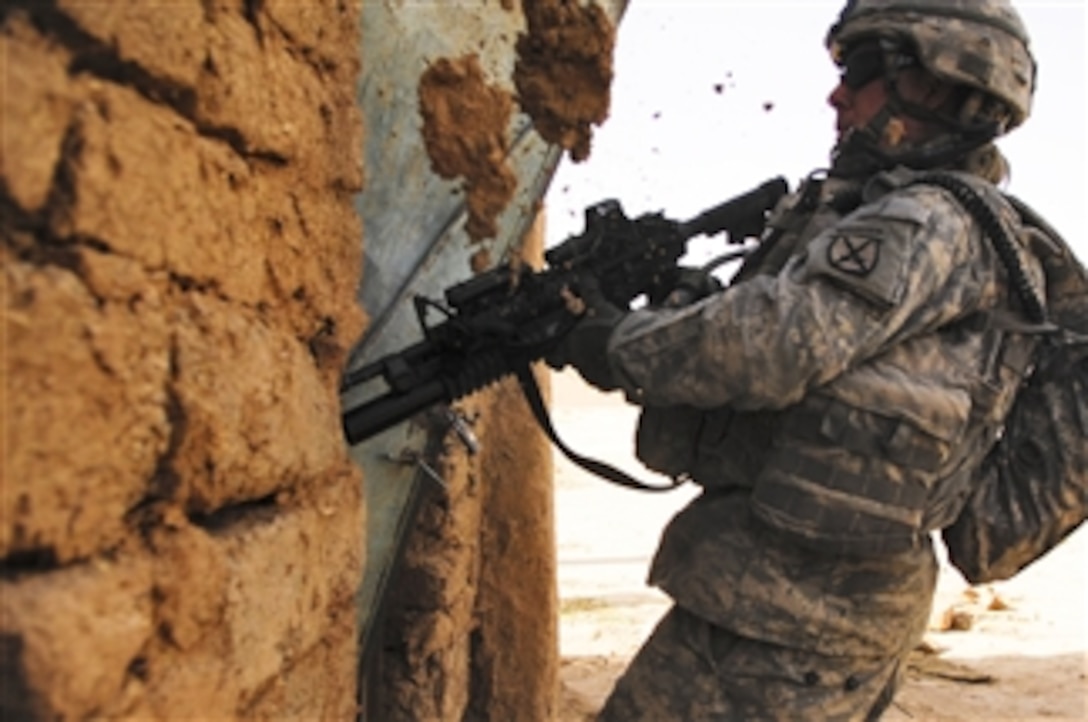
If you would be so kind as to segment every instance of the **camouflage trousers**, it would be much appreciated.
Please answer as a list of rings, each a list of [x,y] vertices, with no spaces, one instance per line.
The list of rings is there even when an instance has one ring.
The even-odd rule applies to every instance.
[[[597,722],[756,722],[760,720],[876,721],[888,707],[899,684],[904,659],[834,658],[742,638],[675,606],[663,618],[619,680],[599,716]]]

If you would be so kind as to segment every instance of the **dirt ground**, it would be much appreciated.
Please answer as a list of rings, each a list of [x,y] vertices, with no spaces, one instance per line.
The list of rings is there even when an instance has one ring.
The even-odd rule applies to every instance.
[[[1088,663],[1088,634],[1084,619],[1086,604],[1085,559],[1088,552],[1088,533],[1082,528],[1049,556],[1009,582],[971,588],[953,568],[943,565],[929,633],[912,661],[908,681],[884,719],[888,722],[915,720],[967,721],[984,720],[1088,720],[1085,674]],[[662,495],[627,491],[585,474],[556,452],[556,509],[559,562],[561,681],[560,722],[580,722],[591,719],[628,661],[669,604],[664,596],[643,583],[660,531],[672,514],[695,494],[693,489],[682,489]],[[600,458],[650,481],[655,481],[633,458],[632,440],[636,415],[614,394],[597,394],[568,372],[553,375],[554,413],[558,433],[576,450]]]

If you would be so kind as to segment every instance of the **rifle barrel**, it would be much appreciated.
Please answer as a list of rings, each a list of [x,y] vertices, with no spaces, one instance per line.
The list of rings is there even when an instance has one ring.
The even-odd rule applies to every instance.
[[[762,229],[762,221],[764,214],[773,208],[782,196],[788,192],[788,182],[782,177],[777,177],[762,184],[749,192],[731,199],[702,213],[695,218],[680,224],[679,230],[683,238],[690,238],[697,235],[713,235],[723,231],[729,231],[731,235],[739,229],[756,228]],[[731,239],[739,241],[743,239]]]

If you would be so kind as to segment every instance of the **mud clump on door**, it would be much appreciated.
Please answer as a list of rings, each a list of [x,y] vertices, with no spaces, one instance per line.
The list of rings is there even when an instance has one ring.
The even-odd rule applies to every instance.
[[[463,178],[468,212],[466,231],[474,241],[497,236],[496,218],[511,200],[518,182],[506,159],[508,148],[506,133],[513,109],[513,101],[507,92],[488,83],[476,55],[471,54],[457,59],[442,58],[428,67],[421,77],[418,90],[420,111],[423,121],[423,137],[433,170],[446,179]]]
[[[615,29],[602,7],[558,0],[522,0],[528,31],[519,37],[514,79],[521,107],[532,119],[537,132],[546,140],[567,149],[575,162],[585,160],[590,154],[593,126],[605,122],[609,112],[615,38]]]

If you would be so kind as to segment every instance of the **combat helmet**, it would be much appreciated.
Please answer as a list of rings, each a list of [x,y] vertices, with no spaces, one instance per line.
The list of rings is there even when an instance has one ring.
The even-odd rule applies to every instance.
[[[885,65],[891,73],[903,64],[892,61],[892,55],[907,56],[937,78],[968,90],[956,115],[940,119],[958,138],[939,152],[944,156],[976,147],[1020,125],[1030,115],[1036,79],[1036,63],[1030,51],[1030,41],[1025,25],[1009,0],[849,0],[827,35],[826,44],[835,62],[840,63],[851,49],[865,41],[880,41],[889,57]],[[894,95],[894,88],[889,84],[895,109],[909,114],[923,115]],[[918,153],[916,148],[913,156],[935,156],[936,150]]]

